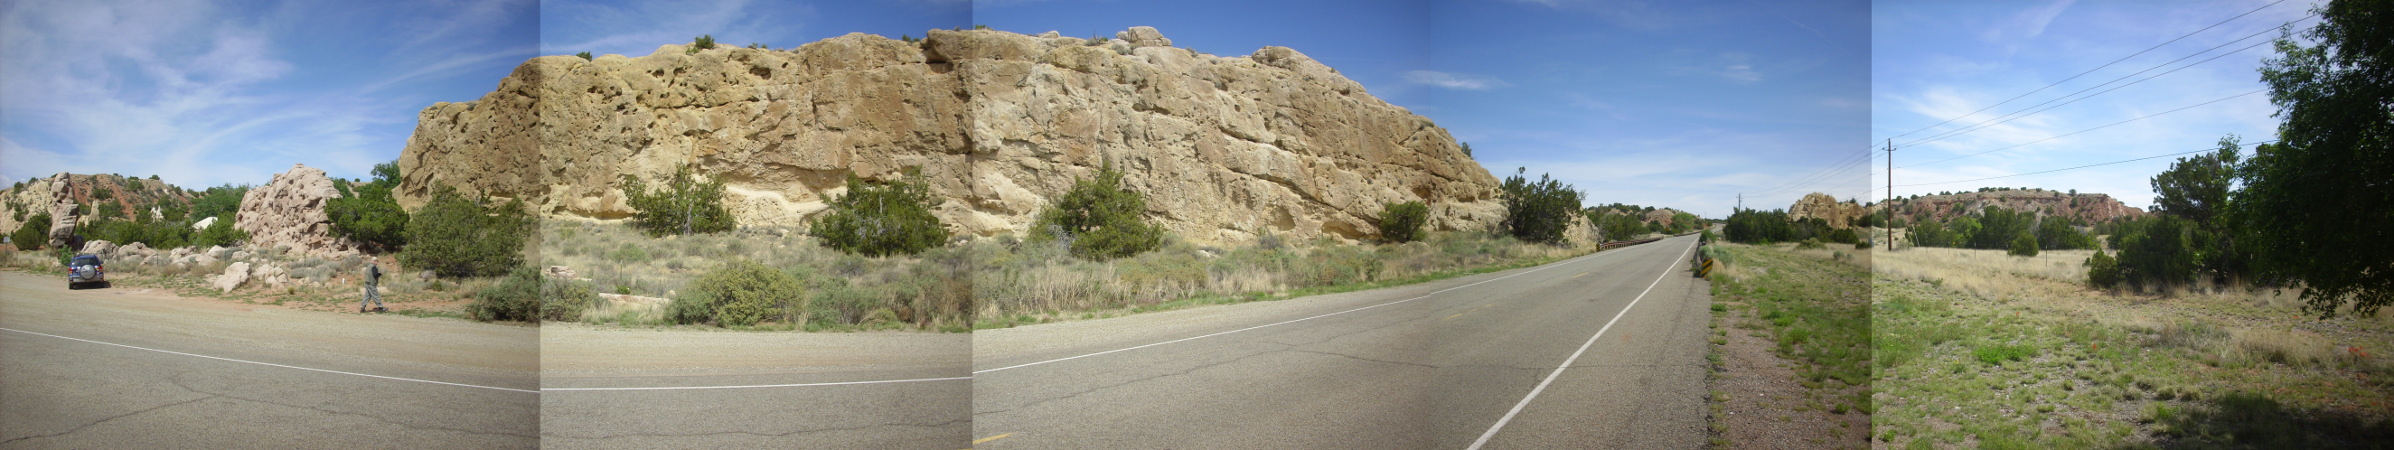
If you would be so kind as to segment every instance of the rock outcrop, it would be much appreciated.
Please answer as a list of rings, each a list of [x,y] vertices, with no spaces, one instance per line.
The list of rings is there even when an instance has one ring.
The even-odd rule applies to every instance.
[[[2009,210],[2035,212],[2041,217],[2065,217],[2079,220],[2089,224],[2140,218],[2148,213],[2144,210],[2128,206],[2106,194],[2050,191],[2042,189],[2012,189],[1978,192],[1968,192],[1895,199],[1879,206],[1894,205],[1896,216],[1914,220],[1925,218],[1946,221],[1961,215],[1978,213],[1988,206],[1999,206]]]
[[[321,170],[296,164],[291,170],[275,175],[269,183],[252,189],[244,195],[234,225],[249,234],[251,244],[257,248],[287,247],[289,251],[322,256],[345,256],[356,253],[355,243],[331,235],[331,223],[324,209],[328,201],[339,195],[330,178]]]
[[[845,193],[847,175],[889,181],[918,166],[936,195],[948,199],[934,211],[957,235],[982,236],[1025,232],[1037,210],[1108,163],[1125,172],[1127,186],[1148,196],[1148,216],[1183,238],[1198,243],[1246,243],[1265,231],[1301,239],[1322,235],[1355,240],[1378,235],[1373,219],[1388,202],[1423,201],[1432,206],[1429,229],[1487,229],[1500,219],[1496,178],[1463,153],[1450,135],[1426,118],[1372,97],[1358,84],[1291,48],[1266,47],[1247,57],[1219,57],[1176,47],[1153,28],[1137,27],[1101,42],[1050,34],[933,30],[919,43],[856,33],[807,44],[791,51],[725,47],[688,53],[681,45],[664,45],[648,56],[542,57],[527,61],[481,100],[427,107],[400,161],[405,178],[397,193],[404,207],[418,208],[439,184],[471,194],[524,199],[543,214],[613,220],[633,213],[614,185],[623,173],[658,181],[683,163],[728,183],[727,203],[743,226],[799,227],[826,208],[825,199]]]
[[[1865,214],[1865,209],[1856,202],[1841,202],[1826,194],[1816,192],[1808,194],[1801,198],[1789,208],[1789,217],[1798,220],[1813,218],[1823,219],[1831,228],[1851,228],[1857,219]]]

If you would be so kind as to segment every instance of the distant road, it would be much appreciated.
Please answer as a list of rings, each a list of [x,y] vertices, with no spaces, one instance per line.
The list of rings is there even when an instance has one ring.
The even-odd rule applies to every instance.
[[[1691,448],[1705,443],[1704,349],[1709,293],[1683,269],[1696,236],[1685,236],[1541,266],[1388,289],[985,331],[974,334],[974,438],[985,448],[1542,448]]]
[[[542,387],[541,430],[543,448],[964,448],[970,445],[971,424],[970,339],[969,334],[902,332],[817,333],[607,329],[574,324],[552,324],[542,328]]]
[[[532,448],[538,446],[537,339],[536,328],[388,315],[369,316],[259,307],[208,299],[186,299],[122,284],[105,289],[67,290],[59,277],[0,271],[0,448]]]

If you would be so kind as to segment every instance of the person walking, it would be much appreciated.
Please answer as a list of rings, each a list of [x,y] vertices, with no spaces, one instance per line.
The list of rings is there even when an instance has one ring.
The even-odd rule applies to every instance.
[[[371,301],[374,305],[373,311],[383,311],[383,303],[378,291],[379,279],[382,275],[378,264],[370,262],[366,267],[364,273],[364,294],[361,300],[360,307],[360,313],[368,312],[367,303]]]

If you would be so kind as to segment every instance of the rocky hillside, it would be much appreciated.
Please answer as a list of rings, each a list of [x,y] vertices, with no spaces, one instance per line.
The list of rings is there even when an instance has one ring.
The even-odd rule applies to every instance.
[[[49,213],[55,218],[75,216],[77,208],[83,205],[115,204],[120,213],[119,217],[130,217],[136,211],[155,214],[150,208],[161,201],[188,204],[193,197],[192,193],[155,179],[127,177],[114,174],[59,174],[18,183],[0,191],[0,233],[13,232],[27,219],[36,214]],[[72,227],[66,220],[53,220],[57,228]]]
[[[1431,229],[1480,229],[1498,221],[1497,181],[1429,119],[1370,96],[1362,86],[1291,48],[1265,47],[1247,56],[1223,57],[1177,48],[1152,28],[1137,27],[1106,40],[974,30],[935,30],[918,43],[852,33],[786,51],[720,47],[704,51],[666,44],[647,56],[541,57],[527,61],[480,101],[437,104],[424,110],[400,161],[405,178],[398,195],[410,209],[423,203],[437,182],[474,194],[523,199],[548,215],[617,220],[632,212],[614,186],[621,173],[656,181],[684,163],[728,182],[731,208],[743,225],[797,228],[824,209],[826,197],[843,193],[847,174],[884,181],[918,166],[945,202],[935,212],[959,235],[1023,234],[1039,209],[1108,162],[1126,172],[1126,184],[1148,196],[1149,216],[1193,243],[1244,243],[1266,230],[1300,239],[1326,235],[1349,240],[1377,236],[1373,220],[1384,204],[1420,200],[1432,205]]]
[[[2068,193],[2039,189],[2024,189],[1958,193],[1895,199],[1882,205],[1892,205],[1897,216],[1907,218],[1927,217],[1942,221],[1961,215],[1981,211],[1987,206],[2000,206],[2009,210],[2037,212],[2042,217],[2060,216],[2079,219],[2091,223],[2143,217],[2147,211],[2128,206],[2106,194],[2092,193]]]

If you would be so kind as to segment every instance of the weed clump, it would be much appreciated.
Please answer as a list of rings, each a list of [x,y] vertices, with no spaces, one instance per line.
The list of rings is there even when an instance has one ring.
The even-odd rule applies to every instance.
[[[750,326],[768,320],[792,322],[805,307],[804,289],[798,279],[784,272],[747,259],[735,259],[703,275],[685,292],[673,299],[670,315],[674,322],[683,324],[712,323],[723,326]]]
[[[1428,209],[1424,202],[1414,201],[1386,205],[1379,218],[1378,224],[1383,238],[1386,242],[1395,243],[1413,242],[1420,239],[1423,226],[1427,219]]]
[[[538,313],[541,308],[542,279],[537,270],[529,267],[518,267],[497,283],[477,291],[474,296],[475,300],[467,306],[466,313],[469,318],[480,321],[524,321],[537,323],[540,318]]]

